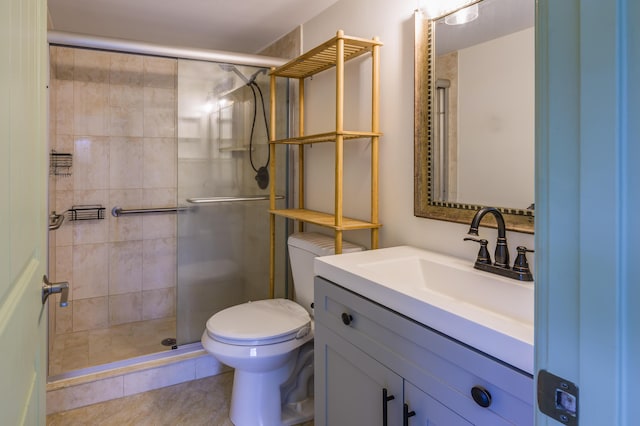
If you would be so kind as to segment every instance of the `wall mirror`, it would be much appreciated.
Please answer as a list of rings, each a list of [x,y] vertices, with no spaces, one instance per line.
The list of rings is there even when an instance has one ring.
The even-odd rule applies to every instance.
[[[415,170],[414,215],[428,218],[468,223],[481,206],[493,206],[502,209],[509,230],[534,233],[534,187],[535,53],[534,48],[535,0],[482,0],[446,15],[430,20],[417,11],[415,19]]]

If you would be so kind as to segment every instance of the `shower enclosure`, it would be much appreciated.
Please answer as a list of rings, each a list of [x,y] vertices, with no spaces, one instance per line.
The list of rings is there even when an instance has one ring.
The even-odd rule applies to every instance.
[[[59,228],[49,232],[49,274],[53,280],[70,282],[69,304],[66,308],[50,302],[49,375],[62,377],[68,372],[158,352],[199,341],[207,318],[219,310],[236,303],[268,297],[268,201],[263,176],[255,177],[268,160],[268,137],[260,92],[269,93],[266,68],[59,46],[51,46],[50,143],[52,161],[49,186],[50,210],[66,218]],[[277,295],[286,295],[285,224],[278,231],[281,241]],[[107,213],[80,220],[72,213],[84,207]],[[55,167],[54,160],[61,156],[68,161],[65,168]],[[286,196],[285,170],[277,191]],[[287,121],[278,122],[278,134],[286,135]],[[287,105],[282,105],[278,117],[286,117]],[[288,90],[285,83],[278,90]]]
[[[177,334],[178,344],[199,341],[206,321],[215,311],[246,301],[268,298],[269,245],[268,186],[260,187],[258,172],[270,162],[268,146],[268,101],[261,93],[269,94],[266,69],[195,61],[180,60],[178,65],[178,204],[190,206],[188,210],[178,215],[178,289]]]

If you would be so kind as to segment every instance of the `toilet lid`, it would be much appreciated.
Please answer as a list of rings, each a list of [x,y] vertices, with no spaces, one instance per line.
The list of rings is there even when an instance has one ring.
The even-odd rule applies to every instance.
[[[224,343],[240,345],[257,345],[278,343],[298,337],[304,337],[310,330],[311,319],[308,313],[303,307],[288,299],[270,299],[245,303],[227,308],[213,315],[206,323],[207,334],[212,338]]]

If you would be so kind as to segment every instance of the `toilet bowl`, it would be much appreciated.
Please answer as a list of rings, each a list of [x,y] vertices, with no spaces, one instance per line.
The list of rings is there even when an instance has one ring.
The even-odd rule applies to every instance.
[[[313,322],[312,318],[313,286],[313,257],[334,254],[334,239],[324,235],[315,233],[297,233],[289,237],[288,244],[297,303],[287,299],[273,299],[248,302],[225,309],[215,314],[208,320],[201,340],[204,348],[221,362],[235,368],[230,411],[230,418],[235,426],[288,426],[313,419]],[[343,252],[361,251],[362,247],[343,241]]]

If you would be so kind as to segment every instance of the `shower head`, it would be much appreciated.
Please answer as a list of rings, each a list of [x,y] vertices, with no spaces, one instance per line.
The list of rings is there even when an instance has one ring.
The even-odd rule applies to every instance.
[[[239,71],[235,65],[231,64],[218,64],[222,70],[226,71],[227,72],[234,72],[244,83],[248,85],[251,84],[249,80]]]
[[[232,72],[236,74],[246,85],[251,85],[255,80],[260,73],[266,74],[266,68],[262,68],[257,71],[248,78],[243,74],[238,69],[235,65],[231,64],[218,64],[221,69],[227,72]]]

